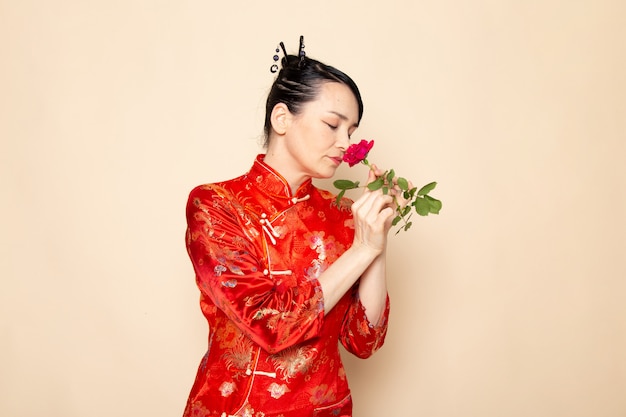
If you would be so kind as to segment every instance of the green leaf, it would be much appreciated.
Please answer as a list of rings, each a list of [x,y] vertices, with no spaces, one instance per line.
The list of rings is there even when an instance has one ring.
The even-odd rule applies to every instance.
[[[417,213],[421,216],[427,216],[430,212],[430,206],[428,202],[425,198],[420,198],[418,197],[413,204]]]
[[[412,226],[412,222],[408,222],[404,227],[404,231],[408,231],[411,226]]]
[[[383,186],[382,191],[384,195],[387,195],[389,192],[389,187],[387,186]]]
[[[401,177],[400,176],[397,180],[397,184],[401,190],[406,191],[408,191],[409,187],[408,182],[405,178]]]
[[[346,180],[341,179],[333,181],[333,185],[338,189],[343,190],[353,189],[358,187],[358,182],[354,182],[350,180]]]
[[[431,191],[436,187],[437,183],[436,182],[432,182],[422,187],[417,193],[417,195],[422,196],[429,193]]]
[[[384,184],[384,180],[382,177],[378,177],[377,179],[367,185],[367,188],[372,191],[375,191],[381,188]]]
[[[437,214],[438,214],[442,207],[442,203],[441,201],[430,196],[427,195],[423,197],[428,201],[429,205],[429,209],[430,213]]]
[[[401,216],[397,216],[393,219],[392,224],[392,226],[396,226],[400,221],[402,218]]]
[[[344,195],[346,190],[341,190],[343,191],[339,192],[336,198],[336,203],[339,207],[342,198],[343,198]]]
[[[388,172],[387,177],[387,181],[388,183],[392,183],[393,179],[395,176],[395,171],[392,169]]]
[[[411,206],[408,205],[404,207],[402,211],[402,217],[406,216],[410,213],[411,209]]]

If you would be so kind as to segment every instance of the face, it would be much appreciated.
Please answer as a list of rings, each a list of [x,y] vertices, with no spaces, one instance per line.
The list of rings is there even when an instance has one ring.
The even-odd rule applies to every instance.
[[[290,159],[290,170],[293,175],[302,177],[327,178],[332,177],[342,161],[342,156],[349,145],[351,136],[358,126],[358,103],[351,90],[346,85],[335,82],[325,82],[319,86],[319,92],[316,99],[305,104],[297,115],[291,115],[284,137],[284,156]]]

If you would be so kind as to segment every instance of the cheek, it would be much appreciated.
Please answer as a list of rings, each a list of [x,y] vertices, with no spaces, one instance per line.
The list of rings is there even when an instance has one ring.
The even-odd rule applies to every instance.
[[[336,131],[333,131],[329,129],[325,129],[324,131],[320,132],[320,136],[321,142],[322,142],[327,146],[331,146],[335,143],[337,138]]]

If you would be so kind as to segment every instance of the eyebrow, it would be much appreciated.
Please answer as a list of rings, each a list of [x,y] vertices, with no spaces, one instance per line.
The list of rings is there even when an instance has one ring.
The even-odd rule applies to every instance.
[[[349,120],[347,116],[343,114],[336,111],[331,110],[327,112],[337,116],[341,119],[346,121]],[[353,127],[357,127],[359,126],[358,122],[352,125]]]

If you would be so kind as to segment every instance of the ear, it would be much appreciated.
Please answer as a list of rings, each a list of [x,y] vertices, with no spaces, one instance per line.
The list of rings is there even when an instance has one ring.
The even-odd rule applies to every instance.
[[[286,104],[282,103],[277,103],[272,110],[270,117],[270,120],[272,128],[278,135],[284,135],[291,121],[292,115],[288,108]]]

